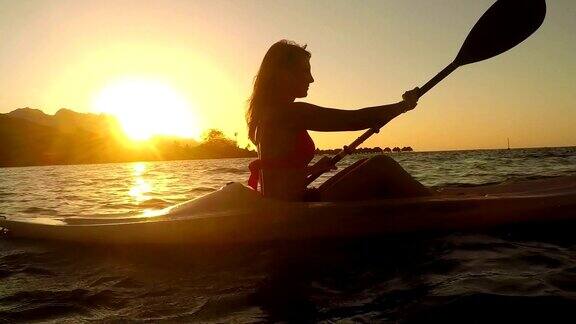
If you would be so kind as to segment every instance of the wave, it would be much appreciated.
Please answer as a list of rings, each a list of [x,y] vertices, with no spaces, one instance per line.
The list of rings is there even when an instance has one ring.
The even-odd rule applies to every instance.
[[[0,271],[0,279],[6,278],[17,275],[22,275],[43,276],[52,277],[56,275],[53,271],[43,268],[31,266],[14,267],[10,268],[5,266]]]
[[[219,168],[209,169],[204,172],[206,174],[215,174],[219,175],[223,173],[240,175],[238,174],[244,174],[248,173],[248,171],[247,167],[239,168],[221,167]]]
[[[140,202],[138,205],[139,207],[144,208],[163,208],[171,205],[174,203],[161,199],[157,198],[153,198]]]
[[[142,208],[163,208],[174,204],[174,202],[158,198],[151,198],[149,199],[134,203],[130,202],[130,203],[125,202],[121,203],[110,203],[104,204],[99,208],[106,209],[125,209],[132,210],[135,212],[139,212],[133,209]],[[131,214],[129,211],[127,214]]]
[[[22,213],[33,214],[40,214],[53,216],[58,215],[58,211],[53,209],[48,208],[36,207],[29,207],[22,210],[21,211]]]
[[[134,279],[116,276],[104,276],[97,279],[88,285],[91,287],[103,287],[101,286],[108,287],[123,288],[127,289],[138,288],[142,287],[142,284]]]
[[[207,193],[212,192],[218,189],[211,187],[195,187],[191,189],[188,191],[191,193],[197,194],[195,193]]]
[[[468,322],[481,323],[505,322],[524,323],[543,323],[547,322],[562,323],[571,323],[569,319],[573,319],[573,311],[576,302],[560,296],[515,296],[485,293],[476,293],[466,295],[431,299],[427,306],[421,307],[412,307],[411,313],[406,322],[423,323],[464,323]],[[478,312],[480,306],[482,311]],[[471,314],[475,315],[471,319]]]
[[[87,315],[96,308],[102,308],[106,310],[113,309],[118,309],[125,305],[126,302],[120,299],[114,291],[106,289],[98,291],[94,291],[78,288],[69,290],[34,290],[17,292],[0,298],[0,303],[5,305],[0,313],[0,319],[7,322],[44,320],[67,316],[80,315],[83,317]]]
[[[452,182],[437,184],[439,185],[434,185],[433,188],[451,187],[458,188],[466,188],[479,187],[493,185],[500,184],[504,182],[505,181],[494,181],[496,182],[475,183]]]

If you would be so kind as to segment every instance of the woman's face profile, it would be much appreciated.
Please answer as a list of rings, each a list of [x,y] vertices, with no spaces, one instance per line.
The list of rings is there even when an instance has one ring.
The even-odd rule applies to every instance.
[[[308,92],[309,84],[314,82],[314,78],[312,77],[311,70],[310,59],[303,59],[298,62],[291,71],[291,75],[289,85],[290,90],[292,96],[296,98],[302,98],[307,96]]]

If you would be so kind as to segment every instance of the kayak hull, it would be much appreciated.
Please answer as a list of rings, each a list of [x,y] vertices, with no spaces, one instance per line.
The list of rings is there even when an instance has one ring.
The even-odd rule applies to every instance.
[[[532,181],[531,186],[539,185],[532,190],[517,191],[489,189],[482,192],[477,189],[460,189],[437,196],[422,198],[330,203],[309,203],[283,202],[264,199],[239,184],[231,185],[211,194],[171,208],[157,216],[127,219],[113,222],[108,220],[83,218],[62,220],[44,219],[0,219],[0,227],[7,229],[10,237],[93,243],[118,244],[184,244],[205,245],[294,240],[343,238],[400,233],[480,229],[509,224],[576,219],[576,177],[561,180],[561,185],[551,185],[549,181]]]

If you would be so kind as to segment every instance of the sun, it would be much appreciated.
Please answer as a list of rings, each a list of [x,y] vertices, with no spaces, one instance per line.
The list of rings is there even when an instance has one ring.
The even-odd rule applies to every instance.
[[[118,118],[126,135],[135,140],[145,140],[157,135],[165,135],[189,138],[198,138],[201,132],[191,104],[177,91],[167,83],[158,80],[141,78],[124,78],[109,83],[103,87],[93,100],[93,106],[96,111],[112,114]]]

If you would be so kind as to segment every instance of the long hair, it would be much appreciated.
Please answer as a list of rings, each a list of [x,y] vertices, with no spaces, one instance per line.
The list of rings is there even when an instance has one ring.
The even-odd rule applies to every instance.
[[[264,57],[254,81],[253,91],[248,103],[248,108],[246,112],[246,119],[248,127],[248,134],[251,141],[257,146],[256,133],[264,115],[269,110],[275,108],[274,102],[283,86],[280,82],[279,77],[282,70],[289,70],[298,62],[303,59],[310,59],[311,53],[306,50],[306,45],[302,46],[294,42],[286,40],[281,40],[272,45],[267,52]]]

